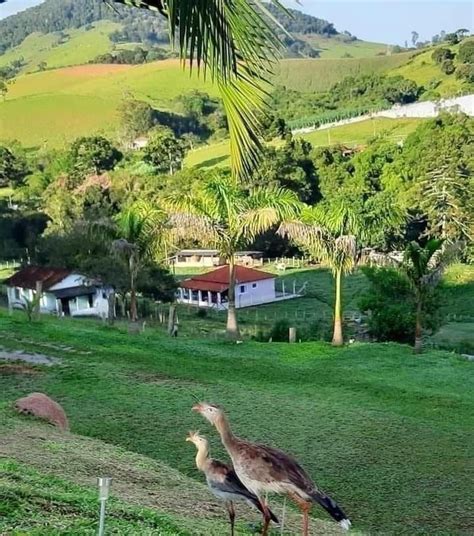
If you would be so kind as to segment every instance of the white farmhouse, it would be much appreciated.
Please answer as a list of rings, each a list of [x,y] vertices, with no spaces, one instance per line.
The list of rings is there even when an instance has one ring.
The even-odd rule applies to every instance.
[[[9,305],[13,308],[22,308],[27,300],[32,300],[40,282],[42,291],[40,303],[40,312],[62,314],[66,316],[95,316],[104,317],[108,315],[109,295],[114,290],[109,286],[104,286],[82,275],[66,269],[34,266],[26,266],[5,281]]]
[[[229,278],[229,267],[225,265],[210,272],[192,277],[181,282],[178,291],[178,302],[185,303],[201,307],[206,307],[226,310],[228,302]],[[278,296],[275,287],[275,275],[251,268],[238,265],[235,267],[236,279],[236,307],[240,308],[273,302],[284,298]]]

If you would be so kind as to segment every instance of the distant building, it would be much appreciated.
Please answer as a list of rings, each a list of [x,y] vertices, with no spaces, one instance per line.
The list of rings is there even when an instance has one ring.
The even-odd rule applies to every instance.
[[[23,308],[26,301],[34,298],[39,283],[41,283],[42,293],[40,303],[40,311],[44,313],[61,314],[68,316],[96,316],[103,317],[108,316],[109,303],[108,298],[113,289],[109,286],[105,286],[87,277],[72,271],[60,268],[56,268],[32,266],[26,266],[5,281],[9,305],[13,308]]]
[[[181,282],[178,291],[178,302],[196,306],[220,309],[226,309],[228,305],[229,275],[229,267],[225,265],[210,272],[192,277]],[[275,286],[276,275],[242,266],[236,266],[236,276],[235,299],[237,308],[241,308],[273,302],[296,297],[296,294],[286,294],[277,292]]]
[[[128,144],[127,143],[127,148],[131,149],[132,150],[139,150],[144,148],[148,145],[148,141],[149,141],[147,137],[142,136],[135,139]]]
[[[210,267],[222,265],[225,261],[220,255],[218,250],[212,249],[183,249],[174,256],[171,261],[174,266],[179,268],[196,267]],[[240,251],[235,254],[236,263],[246,266],[263,266],[263,253],[259,251]]]

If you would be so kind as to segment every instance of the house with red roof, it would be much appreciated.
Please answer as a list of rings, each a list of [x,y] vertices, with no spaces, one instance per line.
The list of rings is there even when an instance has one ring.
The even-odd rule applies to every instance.
[[[66,316],[97,316],[104,317],[108,316],[109,301],[108,296],[114,290],[109,286],[105,286],[98,282],[78,273],[62,268],[46,267],[29,265],[21,269],[6,280],[8,302],[10,308],[23,308],[27,301],[32,301],[39,290],[41,291],[40,312],[58,314]]]
[[[203,307],[222,309],[227,309],[229,284],[229,267],[225,264],[210,272],[194,276],[181,282],[178,291],[178,302]],[[237,309],[277,301],[281,298],[276,291],[275,284],[276,275],[244,266],[238,265],[235,268],[236,279],[235,296]]]

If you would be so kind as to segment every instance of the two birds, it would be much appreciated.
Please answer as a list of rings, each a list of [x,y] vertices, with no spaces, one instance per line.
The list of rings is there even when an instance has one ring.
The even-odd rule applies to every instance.
[[[188,440],[193,442],[199,450],[196,459],[197,468],[205,473],[210,489],[219,497],[232,504],[228,507],[233,535],[233,527],[235,514],[232,503],[237,498],[242,498],[258,508],[262,512],[264,519],[262,536],[267,536],[270,520],[277,521],[264,500],[264,494],[269,492],[287,495],[298,504],[303,514],[303,536],[309,536],[309,514],[312,504],[316,503],[323,507],[345,530],[349,530],[351,522],[339,505],[316,486],[309,476],[294,458],[279,450],[267,446],[255,444],[237,437],[233,434],[226,415],[220,407],[207,403],[199,403],[192,408],[199,413],[215,427],[233,463],[233,468],[209,458],[207,441],[197,434],[190,434]],[[227,495],[226,491],[233,491],[232,495]]]

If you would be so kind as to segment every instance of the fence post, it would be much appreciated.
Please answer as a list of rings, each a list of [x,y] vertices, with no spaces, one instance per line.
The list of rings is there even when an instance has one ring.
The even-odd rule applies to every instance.
[[[290,327],[289,330],[289,343],[295,343],[296,341],[296,328],[294,327]]]

